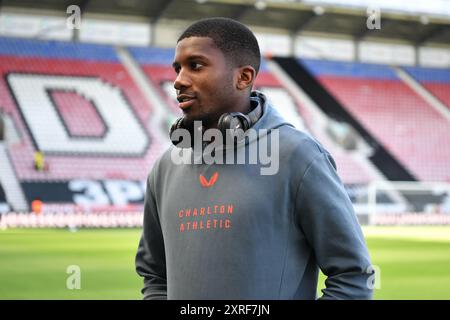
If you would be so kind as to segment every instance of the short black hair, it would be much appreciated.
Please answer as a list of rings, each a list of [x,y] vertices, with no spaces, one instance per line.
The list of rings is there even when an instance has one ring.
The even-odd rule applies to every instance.
[[[251,65],[258,74],[261,60],[260,49],[256,38],[252,31],[245,25],[233,19],[221,17],[201,19],[189,26],[181,35],[178,39],[177,43],[186,38],[193,37],[208,37],[212,39],[214,43],[223,53],[226,58],[236,67],[247,65]]]

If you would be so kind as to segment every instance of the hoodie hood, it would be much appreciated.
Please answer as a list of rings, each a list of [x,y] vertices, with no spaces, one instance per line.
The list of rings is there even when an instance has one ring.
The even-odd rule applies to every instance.
[[[251,94],[250,99],[258,103],[262,106],[262,115],[258,121],[251,127],[256,130],[265,129],[273,129],[278,128],[284,125],[289,125],[287,126],[295,127],[291,123],[287,122],[276,109],[272,105],[268,100],[267,96],[261,92],[257,91],[253,91]]]
[[[286,125],[289,126],[294,127],[293,125],[286,121],[276,109],[272,105],[269,101],[266,95],[259,91],[254,90],[256,91],[252,91],[250,98],[254,103],[258,103],[262,109],[262,113],[258,121],[246,132],[245,131],[244,137],[241,141],[234,145],[217,146],[216,150],[235,148],[239,148],[249,144],[267,135],[271,130],[279,128]],[[249,134],[250,130],[256,131],[256,135],[254,134]]]

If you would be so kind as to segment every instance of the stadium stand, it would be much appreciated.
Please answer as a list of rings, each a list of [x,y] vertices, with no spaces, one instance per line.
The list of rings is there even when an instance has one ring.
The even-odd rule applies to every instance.
[[[7,201],[6,196],[1,183],[0,184],[0,214],[4,213],[9,211],[9,206]]]
[[[404,69],[418,81],[431,93],[437,98],[444,104],[445,104],[450,112],[450,72],[448,69],[444,69],[417,67],[404,67]]]
[[[21,180],[55,180],[79,178],[90,178],[95,179],[114,178],[141,179],[159,152],[159,144],[152,140],[152,128],[146,128],[146,124],[151,116],[151,108],[144,99],[124,68],[118,60],[112,47],[103,45],[81,44],[48,41],[23,40],[4,38],[0,38],[0,71],[3,77],[0,81],[1,96],[0,101],[2,108],[11,114],[21,131],[26,133],[21,144],[10,146],[11,157]],[[51,170],[45,174],[34,171],[32,165],[33,154],[37,148],[46,153],[46,158],[51,165]],[[59,140],[55,133],[64,132],[67,138]],[[40,110],[31,107],[38,102],[42,103]]]
[[[398,78],[394,70],[388,66],[351,62],[335,62],[303,59],[301,61],[330,93],[392,154],[411,172],[421,180],[436,181],[450,181],[450,138],[447,133],[450,129],[450,123],[444,118],[409,87]]]
[[[4,140],[4,135],[5,137],[4,133],[5,129],[4,130],[5,126],[4,121],[2,114],[0,112],[0,142]]]
[[[126,204],[128,200],[141,204],[144,187],[142,183],[154,161],[167,146],[157,138],[156,128],[151,126],[152,105],[145,97],[112,46],[81,43],[0,38],[0,111],[9,114],[22,139],[7,145],[8,153],[20,184],[29,203],[38,198],[49,204],[53,202],[70,203],[74,194],[81,192],[92,196],[101,206]],[[363,127],[374,136],[409,170],[421,180],[449,181],[450,144],[442,144],[442,138],[450,128],[450,124],[397,77],[394,70],[388,66],[358,63],[303,60],[300,61]],[[339,175],[347,186],[364,185],[380,178],[370,166],[365,155],[346,150],[334,142],[323,126],[317,126],[317,115],[287,88],[281,79],[267,67],[267,63],[264,59],[254,88],[266,93],[287,119],[296,126],[310,133],[332,153],[336,161]],[[150,47],[128,47],[127,51],[163,99],[167,113],[173,118],[181,115],[176,103],[173,83],[175,76],[171,66],[175,50]],[[448,106],[448,73],[419,68],[405,69]],[[44,154],[47,170],[37,171],[34,166],[34,156],[38,150]],[[63,193],[61,189],[72,189],[71,197]],[[113,181],[123,181],[119,186]]]
[[[148,126],[152,113],[152,108],[142,95],[125,68],[118,59],[112,46],[51,41],[28,40],[9,38],[0,38],[0,110],[11,116],[22,138],[18,142],[9,144],[7,148],[12,165],[30,203],[36,195],[31,196],[29,191],[32,186],[56,201],[57,195],[51,195],[47,192],[53,183],[64,182],[69,185],[71,181],[80,179],[97,181],[110,180],[129,180],[138,182],[144,180],[150,168],[163,149],[161,142],[154,136],[154,129]],[[40,171],[34,169],[34,156],[36,151],[42,151],[49,169]]]

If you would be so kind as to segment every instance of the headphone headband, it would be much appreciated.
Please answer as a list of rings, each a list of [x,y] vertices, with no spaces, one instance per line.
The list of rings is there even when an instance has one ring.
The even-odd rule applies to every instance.
[[[247,114],[247,115],[251,122],[250,125],[250,127],[254,125],[260,118],[262,114],[262,108],[260,104],[260,102],[255,99],[251,99],[251,102],[255,101],[256,105],[256,107],[251,111]]]

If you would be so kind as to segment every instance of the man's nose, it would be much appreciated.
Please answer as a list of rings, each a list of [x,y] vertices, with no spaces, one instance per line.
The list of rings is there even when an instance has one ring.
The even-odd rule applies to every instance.
[[[183,88],[189,87],[191,84],[191,82],[189,78],[186,73],[181,70],[177,75],[177,76],[174,82],[174,87],[176,90],[180,90]]]

